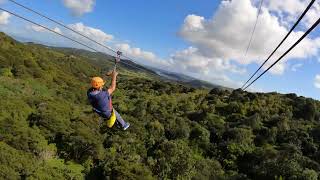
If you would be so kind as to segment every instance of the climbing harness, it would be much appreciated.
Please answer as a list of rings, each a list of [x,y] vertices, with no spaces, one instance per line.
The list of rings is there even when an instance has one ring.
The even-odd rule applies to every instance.
[[[112,128],[116,121],[116,118],[115,111],[113,108],[111,115],[111,117],[110,118],[105,120],[106,124],[108,128]]]
[[[101,117],[100,121],[101,121],[100,125],[106,124],[108,128],[112,128],[116,121],[116,116],[115,111],[116,110],[112,109],[111,115],[109,119],[103,118]],[[93,112],[94,111],[99,114],[102,113],[102,112],[95,108],[93,108]]]

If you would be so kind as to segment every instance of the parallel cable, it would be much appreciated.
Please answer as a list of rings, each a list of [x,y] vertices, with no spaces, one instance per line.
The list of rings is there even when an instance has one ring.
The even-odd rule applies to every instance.
[[[292,27],[290,30],[278,45],[274,50],[269,56],[260,66],[251,76],[243,85],[241,88],[242,90],[246,85],[260,70],[269,60],[274,54],[287,38],[299,23],[301,20],[305,15],[311,7],[314,4],[315,0],[311,0],[311,1],[307,7],[296,22]]]
[[[261,0],[260,3],[258,12],[254,26],[252,31],[251,34],[248,45],[247,46],[244,57],[246,57],[251,45],[254,34],[256,29],[257,23],[258,22],[262,7],[263,1],[265,0]]]
[[[249,87],[255,82],[268,71],[275,65],[285,56],[297,45],[314,29],[315,29],[320,22],[320,17],[312,26],[312,27],[307,30],[302,37],[293,44],[281,57],[270,66],[262,73],[247,86],[242,90],[246,90]]]
[[[94,51],[95,52],[100,52],[100,51],[85,44],[77,40],[71,38],[67,36],[53,30],[45,26],[28,19],[17,14],[8,10],[4,9],[0,7],[0,10],[3,11],[4,11],[16,17],[28,22],[45,29],[49,31],[58,35],[67,39],[83,46],[89,49]],[[125,64],[134,68],[144,71],[146,70],[128,63],[121,61],[121,63]],[[110,61],[112,61],[111,59]]]
[[[45,15],[24,5],[13,0],[7,0],[25,9],[42,17],[46,19],[63,27],[85,38],[88,40],[97,44],[115,53],[117,53],[117,51],[95,40],[75,30],[60,22]],[[125,55],[122,55],[122,56],[131,61],[135,63],[136,63],[136,61],[129,57]]]
[[[93,39],[75,30],[62,23],[47,16],[42,14],[41,13],[30,8],[13,0],[7,0],[23,8],[40,16],[61,26],[81,36],[101,46],[115,53],[118,52],[114,50],[109,47],[104,45]]]

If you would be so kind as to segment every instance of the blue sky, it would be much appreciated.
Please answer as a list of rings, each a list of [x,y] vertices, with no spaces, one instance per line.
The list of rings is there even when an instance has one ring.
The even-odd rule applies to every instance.
[[[177,36],[177,32],[182,24],[185,17],[189,14],[200,13],[208,17],[210,17],[219,4],[219,1],[204,0],[198,6],[194,6],[195,0],[187,0],[182,5],[180,1],[172,1],[168,0],[147,2],[144,0],[128,1],[117,1],[113,0],[104,1],[100,0],[96,1],[93,12],[84,14],[81,16],[72,16],[69,9],[64,6],[63,5],[62,1],[47,1],[35,0],[31,1],[21,0],[16,1],[45,14],[66,24],[81,22],[85,24],[102,30],[119,38],[119,40],[128,41],[134,46],[138,46],[143,49],[149,49],[161,56],[165,57],[171,52],[175,51],[177,48],[182,49],[187,47],[187,44],[182,39]],[[51,24],[47,21],[43,20],[37,16],[29,13],[12,3],[8,2],[2,6],[33,18],[44,24]]]
[[[101,0],[34,0],[30,1],[24,0],[16,0],[16,1],[45,14],[115,49],[120,50],[141,63],[182,73],[215,83],[236,88],[241,86],[273,49],[285,34],[293,23],[308,4],[308,0],[265,0],[253,39],[252,45],[246,58],[244,54],[257,13],[259,0],[218,1],[206,0],[187,0],[183,1],[175,0],[148,1],[142,0],[129,1]],[[260,91],[276,91],[286,93],[292,92],[305,96],[320,99],[320,72],[319,65],[320,31],[318,27],[301,45],[294,49],[282,63],[255,83],[251,90]],[[0,30],[13,36],[38,42],[63,46],[80,47],[41,29],[19,20],[12,16],[8,17],[1,13],[0,18]],[[28,12],[8,1],[0,0],[0,6],[36,21],[53,29],[87,43],[85,40],[48,21]],[[320,2],[316,2],[301,24],[275,56],[278,57],[320,16]]]

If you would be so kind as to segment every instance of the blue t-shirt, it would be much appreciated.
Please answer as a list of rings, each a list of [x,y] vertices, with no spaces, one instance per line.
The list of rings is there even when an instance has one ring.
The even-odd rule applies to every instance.
[[[88,99],[92,106],[95,112],[96,112],[101,116],[104,118],[110,118],[112,110],[112,99],[110,95],[106,89],[98,90],[96,90],[92,88],[90,88],[87,93]]]

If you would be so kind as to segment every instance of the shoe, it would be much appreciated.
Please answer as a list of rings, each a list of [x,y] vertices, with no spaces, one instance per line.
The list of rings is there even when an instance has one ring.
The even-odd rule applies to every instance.
[[[130,123],[126,123],[126,124],[123,128],[123,130],[127,130],[130,126]]]

